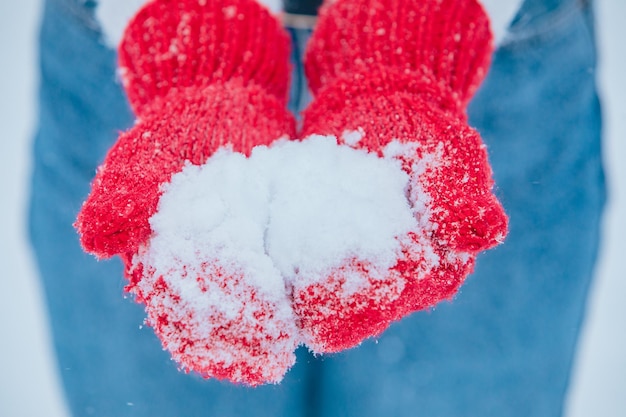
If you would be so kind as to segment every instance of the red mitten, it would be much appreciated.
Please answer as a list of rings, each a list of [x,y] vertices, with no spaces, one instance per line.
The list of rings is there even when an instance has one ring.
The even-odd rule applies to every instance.
[[[253,385],[279,381],[295,359],[293,352],[297,344],[296,325],[281,275],[263,253],[262,231],[245,227],[246,216],[258,215],[231,210],[234,190],[254,189],[253,175],[232,176],[221,182],[219,174],[251,153],[252,147],[295,136],[295,122],[285,108],[289,74],[288,55],[289,39],[277,20],[254,0],[154,0],[141,9],[127,27],[119,52],[122,81],[139,120],[133,128],[121,134],[98,171],[91,192],[76,221],[84,249],[100,257],[123,256],[131,282],[127,289],[146,305],[148,321],[175,360],[185,368],[209,377],[224,378]],[[230,157],[231,165],[221,163]],[[195,201],[210,201],[199,205]]]
[[[488,17],[476,0],[338,0],[327,2],[320,12],[318,24],[308,46],[306,57],[306,71],[315,99],[304,114],[303,137],[315,134],[336,136],[340,144],[376,153],[381,157],[399,161],[409,177],[406,194],[418,226],[397,239],[401,247],[394,265],[382,272],[367,260],[356,256],[314,283],[295,283],[293,289],[294,307],[307,344],[316,352],[332,352],[354,346],[367,337],[379,334],[392,322],[413,311],[426,308],[452,296],[472,269],[476,254],[501,242],[507,233],[507,216],[491,191],[494,184],[484,145],[478,133],[467,125],[466,106],[486,73],[492,48]]]

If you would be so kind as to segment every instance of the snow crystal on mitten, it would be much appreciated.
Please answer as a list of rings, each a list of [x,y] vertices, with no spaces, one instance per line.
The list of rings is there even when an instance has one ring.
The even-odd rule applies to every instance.
[[[294,352],[297,342],[293,313],[281,278],[271,264],[255,255],[257,248],[241,246],[225,247],[223,236],[209,227],[176,235],[188,215],[194,218],[187,208],[173,203],[178,197],[161,200],[169,193],[193,196],[193,190],[214,187],[219,192],[220,183],[202,184],[193,168],[203,164],[222,147],[243,155],[249,155],[255,146],[269,144],[281,137],[292,138],[295,134],[295,123],[285,106],[289,74],[288,57],[288,37],[274,17],[254,0],[154,0],[141,9],[128,26],[119,49],[120,70],[123,83],[138,120],[134,127],[121,135],[99,168],[90,193],[79,214],[76,224],[84,249],[100,257],[123,256],[131,282],[127,289],[146,305],[148,320],[166,348],[183,367],[209,377],[223,378],[252,385],[278,381],[295,360]],[[205,223],[231,214],[228,207],[206,214]]]
[[[294,307],[307,344],[318,352],[331,352],[354,346],[366,337],[378,334],[394,320],[453,296],[461,283],[472,270],[476,254],[501,242],[507,231],[507,217],[491,190],[494,185],[485,147],[478,133],[467,125],[466,106],[487,72],[492,48],[488,17],[476,0],[338,0],[325,4],[307,50],[305,68],[315,99],[304,114],[303,135],[335,135],[341,143],[398,160],[409,177],[406,194],[419,227],[398,238],[403,251],[391,268],[379,268],[358,254],[315,283],[296,284],[293,289]],[[358,292],[347,295],[343,289],[347,282],[346,273],[360,283]]]

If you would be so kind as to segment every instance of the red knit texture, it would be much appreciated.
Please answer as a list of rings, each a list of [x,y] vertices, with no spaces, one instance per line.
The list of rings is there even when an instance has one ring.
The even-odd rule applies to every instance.
[[[485,147],[478,133],[467,125],[466,106],[487,72],[492,50],[492,39],[487,15],[476,0],[339,0],[326,3],[321,10],[317,27],[307,48],[305,68],[315,99],[305,112],[302,137],[313,134],[335,135],[343,145],[342,134],[347,131],[361,131],[364,137],[354,147],[382,154],[385,147],[393,141],[415,145],[413,154],[398,156],[410,178],[408,194],[411,204],[417,201],[417,190],[430,196],[427,207],[416,211],[416,218],[426,224],[424,236],[399,237],[403,243],[403,255],[388,273],[388,280],[371,280],[363,273],[363,280],[369,283],[357,294],[345,299],[336,288],[343,281],[341,269],[331,274],[325,282],[294,291],[294,307],[307,342],[316,352],[333,352],[354,346],[367,337],[379,334],[392,322],[414,311],[432,306],[442,300],[451,298],[473,267],[475,254],[501,243],[507,232],[507,217],[492,191],[494,185]],[[421,239],[428,240],[439,260],[430,270],[426,265]],[[420,173],[414,173],[414,167],[427,155],[437,155],[437,164]],[[394,301],[387,303],[376,294],[390,294]],[[398,284],[404,286],[400,297],[394,297]],[[326,306],[321,313],[318,305]]]
[[[254,146],[268,145],[278,138],[295,136],[295,121],[286,109],[289,74],[289,39],[277,20],[254,0],[154,0],[142,8],[127,27],[119,52],[122,79],[131,104],[138,117],[137,125],[122,134],[108,153],[93,182],[91,191],[75,222],[83,248],[101,258],[122,255],[131,281],[127,290],[136,295],[137,301],[145,304],[149,323],[180,365],[207,377],[224,378],[251,385],[279,381],[295,360],[296,330],[293,323],[284,323],[273,317],[274,306],[247,284],[245,275],[223,276],[218,259],[204,265],[196,273],[197,286],[217,285],[225,291],[240,291],[243,308],[255,310],[246,320],[234,322],[206,309],[198,311],[148,265],[137,264],[140,253],[149,243],[152,232],[148,221],[157,210],[162,186],[187,163],[201,165],[221,147],[227,146],[248,156]],[[207,323],[220,330],[210,334],[201,333]]]

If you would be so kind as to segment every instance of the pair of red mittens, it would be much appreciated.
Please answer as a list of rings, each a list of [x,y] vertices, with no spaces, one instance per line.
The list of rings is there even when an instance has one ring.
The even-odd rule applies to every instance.
[[[302,342],[318,353],[334,352],[355,346],[365,338],[380,334],[392,321],[452,297],[473,266],[475,254],[500,242],[506,234],[507,218],[491,191],[493,183],[485,149],[478,134],[466,125],[465,107],[487,70],[491,48],[488,18],[475,0],[339,0],[325,5],[307,51],[306,70],[315,99],[304,115],[301,141],[296,141],[295,119],[285,109],[289,72],[289,39],[277,20],[254,0],[153,0],[129,22],[119,52],[123,83],[139,121],[121,136],[100,167],[76,223],[85,250],[102,258],[120,255],[125,262],[130,292],[145,305],[149,323],[179,365],[203,375],[253,385],[279,381],[295,360],[294,349]],[[355,218],[337,202],[355,201]],[[384,197],[390,187],[398,199]],[[407,221],[396,226],[395,213]],[[390,210],[385,200],[395,200]]]

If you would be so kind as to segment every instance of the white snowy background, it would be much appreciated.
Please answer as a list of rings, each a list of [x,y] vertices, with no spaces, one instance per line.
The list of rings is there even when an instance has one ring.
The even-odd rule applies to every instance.
[[[29,156],[34,124],[37,63],[36,58],[36,31],[41,9],[41,0],[0,1],[0,194],[0,263],[2,270],[0,281],[0,417],[66,417],[67,413],[62,398],[51,350],[47,320],[42,303],[42,296],[25,237],[25,212],[30,164]],[[626,254],[626,117],[626,26],[622,23],[626,15],[626,0],[597,0],[597,15],[600,44],[600,83],[604,107],[605,127],[604,147],[610,190],[610,201],[605,215],[602,251],[590,302],[567,408],[567,417],[626,417],[626,278],[622,262]]]

